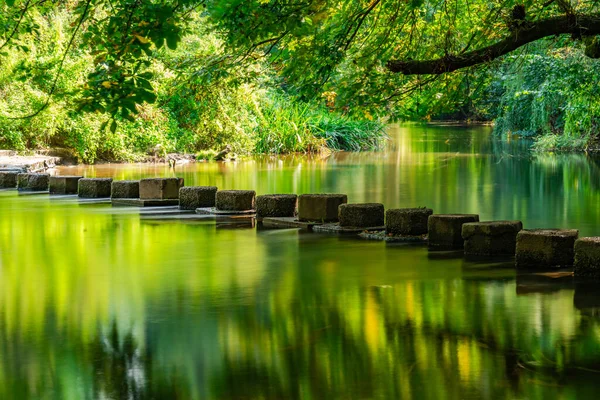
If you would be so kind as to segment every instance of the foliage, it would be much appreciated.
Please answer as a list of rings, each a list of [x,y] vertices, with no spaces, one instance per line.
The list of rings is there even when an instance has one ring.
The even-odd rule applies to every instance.
[[[518,62],[512,57],[505,61],[497,79],[502,83],[503,91],[500,98],[501,105],[495,127],[495,131],[502,134],[509,133],[525,136],[540,136],[536,149],[566,149],[583,148],[596,136],[600,122],[600,102],[599,97],[600,71],[600,61],[585,57],[581,47],[567,46],[552,46],[548,43],[541,43],[528,54],[521,56]]]
[[[9,49],[0,70],[0,147],[23,150],[51,146],[73,149],[79,159],[87,163],[102,160],[138,160],[157,147],[166,152],[194,152],[231,146],[235,153],[316,151],[323,140],[315,136],[319,129],[309,129],[302,133],[302,140],[294,145],[289,144],[297,139],[297,133],[281,128],[305,123],[293,120],[302,116],[296,110],[304,109],[307,114],[326,113],[335,125],[342,128],[356,121],[327,111],[318,102],[298,104],[278,87],[263,64],[256,63],[235,71],[213,70],[213,74],[190,71],[188,66],[210,65],[221,53],[221,43],[216,35],[204,32],[202,17],[194,20],[199,25],[178,41],[178,50],[157,52],[151,60],[146,76],[156,98],[154,102],[133,101],[126,112],[113,115],[107,99],[105,108],[85,109],[80,106],[88,101],[88,74],[93,71],[96,54],[80,49],[61,63],[62,52],[68,45],[68,26],[71,16],[68,9],[36,16],[32,22],[36,27],[35,33],[21,35],[19,44],[28,48],[26,52],[13,46]],[[365,133],[377,133],[370,141],[382,140],[381,124],[375,123],[376,127]],[[262,146],[268,136],[281,141],[267,149]],[[106,84],[106,91],[113,91],[112,85]],[[35,113],[35,118],[20,118]],[[52,81],[54,76],[58,77],[55,86]],[[53,99],[45,106],[50,94]]]

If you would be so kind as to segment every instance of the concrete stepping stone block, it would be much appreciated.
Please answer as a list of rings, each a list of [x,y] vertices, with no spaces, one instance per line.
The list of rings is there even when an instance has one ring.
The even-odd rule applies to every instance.
[[[449,249],[462,249],[464,245],[462,234],[462,228],[463,224],[471,222],[479,222],[479,216],[475,214],[437,214],[428,216],[428,243],[430,248]]]
[[[19,173],[20,172],[0,171],[0,188],[16,188],[17,186],[17,181]]]
[[[139,195],[140,189],[140,180],[121,180],[119,181],[113,181],[111,185],[111,198],[116,199],[137,199],[141,196]]]
[[[111,194],[111,190],[112,178],[83,178],[78,181],[78,193],[79,197],[84,198],[108,198]]]
[[[400,235],[406,235],[415,236],[427,234],[428,230],[428,217],[433,214],[433,210],[425,207],[419,208],[390,209],[386,211],[386,220],[385,225],[387,234]]]
[[[252,190],[222,190],[217,192],[215,198],[216,211],[230,211],[241,212],[255,209],[255,199],[256,193]]]
[[[516,247],[516,238],[518,233],[523,227],[522,221],[486,221],[484,222],[478,222],[466,223],[462,225],[462,237],[464,240],[464,246],[465,254],[470,255],[483,255],[487,256],[502,255],[507,255],[514,256]]]
[[[298,197],[298,217],[299,221],[331,222],[337,222],[339,217],[339,205],[347,203],[347,195],[343,194],[303,194]]]
[[[197,208],[214,207],[216,199],[217,187],[211,186],[189,186],[179,188],[179,208],[185,210],[196,210]]]
[[[183,185],[183,179],[175,178],[149,178],[140,180],[139,191],[140,199],[161,200],[171,200],[179,198],[179,190]]]
[[[361,228],[382,227],[385,222],[385,214],[384,205],[379,203],[357,203],[353,204],[341,204],[338,208],[338,216],[340,227],[354,227]]]
[[[293,194],[271,194],[269,195],[263,195],[256,197],[256,213],[257,218],[274,217],[294,217],[296,212],[297,200],[297,195]]]
[[[84,177],[80,176],[51,176],[49,179],[49,190],[50,194],[59,194],[72,195],[78,194],[78,181]]]
[[[50,175],[42,173],[20,173],[17,177],[17,186],[18,190],[37,191],[47,191],[49,186],[49,179]]]
[[[568,267],[573,265],[574,261],[574,244],[578,237],[578,230],[570,229],[534,229],[530,230],[522,230],[517,234],[516,251],[516,268],[541,268]]]
[[[584,277],[600,278],[600,237],[585,237],[576,240],[574,246],[574,275]]]

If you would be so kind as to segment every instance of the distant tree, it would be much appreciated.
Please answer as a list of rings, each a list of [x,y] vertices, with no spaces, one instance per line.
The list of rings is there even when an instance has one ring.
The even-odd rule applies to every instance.
[[[5,46],[19,46],[19,34],[36,31],[30,15],[35,12],[48,13],[55,7],[67,7],[73,11],[72,39],[65,51],[65,58],[74,46],[90,51],[95,57],[94,65],[82,90],[81,105],[84,110],[106,112],[128,118],[136,111],[136,104],[155,101],[149,68],[153,56],[164,47],[174,49],[186,33],[190,13],[199,12],[205,17],[208,29],[216,30],[223,38],[227,55],[215,59],[208,65],[196,66],[196,73],[210,75],[216,71],[263,59],[271,64],[281,79],[281,86],[303,98],[337,97],[337,106],[348,108],[381,104],[414,91],[443,74],[487,63],[541,38],[565,35],[584,42],[587,56],[600,57],[600,43],[594,37],[600,33],[600,12],[596,0],[470,0],[175,0],[159,1],[145,0],[0,0],[0,54]]]

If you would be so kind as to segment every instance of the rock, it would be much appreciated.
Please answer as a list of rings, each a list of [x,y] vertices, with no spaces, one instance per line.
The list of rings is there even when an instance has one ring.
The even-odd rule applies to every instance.
[[[37,173],[20,173],[17,177],[17,184],[18,190],[39,191],[44,191],[48,190],[49,182],[49,174]]]
[[[428,217],[433,214],[433,210],[428,208],[423,207],[420,208],[390,209],[386,211],[386,233],[396,235],[409,235],[414,236],[427,234],[428,230]]]
[[[268,217],[292,217],[295,215],[297,202],[297,195],[293,194],[273,194],[269,195],[261,195],[256,198],[256,207],[257,217],[261,218]]]
[[[600,278],[600,237],[585,237],[575,241],[574,248],[574,276]]]
[[[19,172],[15,171],[1,171],[0,174],[0,188],[16,188],[17,186],[17,178],[19,174]]]
[[[229,145],[228,144],[225,148],[215,155],[214,160],[217,161],[224,161],[229,153],[231,152],[231,146]]]
[[[183,179],[177,178],[151,178],[149,179],[141,179],[139,187],[139,195],[140,199],[179,199],[179,190],[183,185]]]
[[[197,186],[181,187],[179,190],[179,207],[183,210],[194,210],[198,208],[209,207],[214,207],[217,190],[217,187],[211,186]]]
[[[466,223],[479,221],[479,216],[475,214],[437,214],[428,217],[428,232],[429,236],[428,241],[429,247],[433,248],[448,249],[460,249],[465,245],[462,237],[462,225]]]
[[[255,210],[255,191],[251,190],[223,190],[221,191],[217,191],[216,196],[216,209],[224,211],[238,211]]]
[[[112,178],[83,178],[78,181],[78,193],[79,197],[84,198],[108,198],[111,194],[111,190]]]
[[[116,199],[137,199],[141,196],[139,195],[140,189],[140,180],[122,180],[120,181],[113,181],[111,185],[111,198]]]
[[[385,212],[383,204],[377,203],[362,203],[360,204],[341,204],[338,209],[338,217],[340,226],[345,227],[358,227],[362,228],[375,227],[380,227],[384,225],[385,221]]]
[[[343,194],[303,194],[298,197],[298,220],[303,221],[330,222],[334,222],[338,221],[338,209],[341,204],[347,203],[347,195]]]
[[[462,225],[462,236],[464,243],[465,254],[472,255],[484,255],[488,256],[499,255],[514,255],[516,247],[516,236],[523,226],[521,221],[487,221],[483,222],[478,222],[466,223]]]
[[[516,253],[516,268],[541,268],[564,267],[572,266],[574,262],[574,245],[575,241],[578,237],[578,230],[564,229],[565,230],[553,229],[536,229],[532,230],[522,230],[517,234]]]
[[[84,177],[81,176],[51,176],[49,179],[49,190],[50,194],[78,194],[78,181]]]

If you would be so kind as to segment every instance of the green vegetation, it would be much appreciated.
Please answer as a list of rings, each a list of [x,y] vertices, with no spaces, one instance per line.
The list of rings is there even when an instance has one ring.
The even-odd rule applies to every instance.
[[[222,56],[221,43],[214,34],[203,32],[203,19],[198,17],[193,21],[199,25],[181,40],[176,50],[157,52],[150,65],[145,85],[152,88],[157,99],[132,105],[130,114],[117,113],[112,121],[109,110],[86,111],[82,109],[86,87],[86,77],[94,60],[93,53],[80,48],[66,60],[59,75],[60,60],[68,43],[69,10],[64,9],[44,15],[38,13],[32,21],[37,27],[35,34],[22,35],[18,46],[5,51],[0,69],[0,147],[22,150],[50,147],[71,148],[81,161],[91,163],[100,160],[139,160],[158,149],[160,154],[175,152],[198,153],[200,158],[206,158],[229,145],[235,154],[265,153],[316,152],[324,148],[355,151],[377,149],[384,143],[385,133],[381,121],[352,118],[330,109],[319,101],[306,102],[296,101],[278,85],[266,64],[257,62],[236,71],[217,70],[220,74],[210,78],[189,69],[188,65],[207,66],[214,57]],[[114,82],[106,80],[103,85],[109,90]],[[40,111],[34,118],[17,118]],[[48,105],[43,107],[51,92],[52,98]],[[58,76],[55,88],[52,78]]]
[[[596,61],[600,56],[600,15],[595,1],[537,0],[495,2],[448,0],[444,2],[363,0],[342,1],[214,0],[66,0],[54,2],[19,0],[0,0],[0,124],[0,146],[24,149],[58,145],[74,149],[81,160],[91,162],[97,159],[135,159],[158,145],[165,151],[191,152],[213,150],[229,144],[238,153],[315,151],[324,147],[353,150],[378,148],[384,138],[382,121],[405,119],[429,120],[442,119],[497,120],[497,133],[540,137],[537,148],[579,148],[590,145],[596,134]]]

